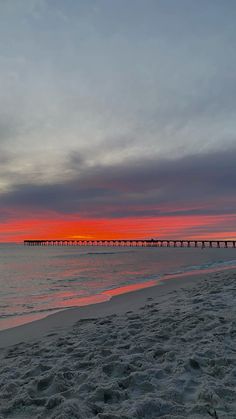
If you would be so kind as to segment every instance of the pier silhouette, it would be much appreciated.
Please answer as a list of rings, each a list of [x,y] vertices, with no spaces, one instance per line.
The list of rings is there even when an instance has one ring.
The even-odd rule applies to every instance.
[[[24,245],[31,246],[93,246],[116,247],[174,247],[213,248],[236,248],[236,240],[188,240],[180,239],[182,240],[158,239],[129,239],[117,239],[89,240],[55,239],[48,239],[44,240],[24,240]]]

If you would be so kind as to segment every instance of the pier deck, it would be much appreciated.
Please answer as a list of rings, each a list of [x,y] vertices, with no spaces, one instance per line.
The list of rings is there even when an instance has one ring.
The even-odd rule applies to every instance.
[[[50,240],[24,240],[24,245],[31,246],[99,246],[122,247],[184,247],[217,248],[236,248],[236,240],[175,240],[153,239],[143,240],[145,239],[137,240],[121,240],[123,239],[115,240],[88,240],[52,239]]]

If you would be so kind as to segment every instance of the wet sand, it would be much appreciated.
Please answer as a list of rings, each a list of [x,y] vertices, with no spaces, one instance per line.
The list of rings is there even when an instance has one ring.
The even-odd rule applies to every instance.
[[[66,310],[29,324],[0,332],[0,414],[4,418],[56,418],[60,419],[87,418],[149,418],[235,418],[236,404],[236,271],[230,270],[202,276],[188,277],[168,280],[160,285],[113,297],[110,301],[89,306]]]

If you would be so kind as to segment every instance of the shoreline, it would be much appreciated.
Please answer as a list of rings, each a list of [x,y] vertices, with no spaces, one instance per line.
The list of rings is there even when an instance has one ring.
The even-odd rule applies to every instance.
[[[192,418],[197,419],[206,419],[213,417],[223,419],[235,419],[236,403],[235,375],[236,371],[236,357],[235,353],[236,339],[236,269],[204,275],[197,275],[164,282],[160,285],[116,296],[108,302],[64,311],[27,325],[5,331],[0,334],[0,341],[5,343],[0,351],[0,417],[18,418],[59,419],[134,419],[162,417],[168,419]]]
[[[115,314],[122,314],[126,311],[133,310],[137,310],[144,304],[146,300],[154,295],[158,299],[164,297],[170,292],[176,291],[184,287],[190,288],[198,283],[203,279],[225,272],[236,272],[236,267],[226,267],[219,270],[211,269],[204,271],[195,271],[170,275],[166,277],[140,284],[136,284],[138,288],[134,289],[135,285],[129,285],[121,288],[105,291],[103,295],[110,296],[107,300],[86,305],[63,309],[36,320],[9,328],[0,330],[0,349],[4,348],[8,346],[18,344],[19,342],[39,339],[51,331],[57,331],[58,333],[64,329],[71,326],[79,320],[88,319],[99,318]],[[126,291],[121,292],[125,287]]]
[[[149,275],[148,269],[140,270],[144,274],[132,275],[128,275],[127,279],[116,274],[110,278],[105,276],[101,284],[93,284],[94,280],[92,279],[92,287],[87,289],[86,278],[84,278],[80,286],[80,279],[73,278],[72,287],[69,280],[61,278],[60,273],[54,278],[49,276],[46,281],[42,281],[43,286],[39,285],[39,290],[31,297],[31,291],[27,289],[29,279],[26,274],[22,276],[22,283],[26,288],[15,305],[14,299],[8,298],[8,294],[3,295],[2,308],[2,317],[0,317],[0,331],[6,330],[21,326],[44,318],[58,312],[105,301],[115,295],[137,289],[155,285],[173,278],[179,279],[180,277],[196,275],[205,275],[209,272],[221,271],[236,268],[235,251],[230,253],[229,248],[229,259],[227,253],[223,251],[219,253],[212,250],[214,254],[206,252],[206,257],[201,251],[197,253],[195,259],[195,251],[190,253],[190,261],[187,256],[189,249],[177,249],[176,250],[178,256],[178,250],[180,251],[182,263],[171,263],[169,267],[168,253],[169,249],[162,249],[164,257],[164,266],[162,266],[162,257],[157,260],[157,266],[160,265],[160,269],[156,269],[155,262],[156,249],[149,249],[148,252],[144,252],[144,260],[151,250],[151,254],[152,268]],[[118,285],[121,283],[129,283],[129,285]],[[32,281],[32,285],[38,282]],[[34,274],[31,279],[35,280]],[[50,279],[53,280],[51,286]],[[42,263],[40,263],[40,272]],[[93,278],[93,272],[91,276]]]

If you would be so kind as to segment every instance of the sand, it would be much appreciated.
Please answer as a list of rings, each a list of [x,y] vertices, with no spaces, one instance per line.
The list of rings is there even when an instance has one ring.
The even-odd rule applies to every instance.
[[[57,313],[45,319],[12,329],[0,333],[0,418],[49,418],[66,419],[99,418],[103,419],[158,418],[236,418],[236,271],[227,271],[204,276],[167,281],[164,285],[154,287],[115,297],[108,302]]]

